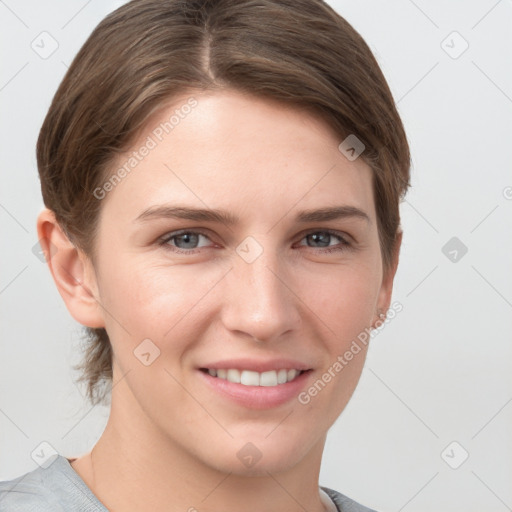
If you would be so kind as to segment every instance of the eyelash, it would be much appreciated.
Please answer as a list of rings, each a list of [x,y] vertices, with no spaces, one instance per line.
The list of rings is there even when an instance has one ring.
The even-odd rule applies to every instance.
[[[165,236],[159,239],[158,244],[166,249],[178,254],[187,254],[189,255],[194,254],[201,250],[201,248],[186,250],[174,247],[168,244],[171,240],[181,235],[192,234],[201,235],[209,239],[209,236],[204,232],[196,230],[181,230],[166,234]],[[343,252],[352,248],[352,246],[343,235],[339,232],[328,229],[321,229],[323,230],[316,229],[305,233],[301,239],[302,240],[312,234],[322,233],[332,235],[341,240],[341,245],[324,248],[317,248],[311,247],[310,249],[316,250],[321,253]]]

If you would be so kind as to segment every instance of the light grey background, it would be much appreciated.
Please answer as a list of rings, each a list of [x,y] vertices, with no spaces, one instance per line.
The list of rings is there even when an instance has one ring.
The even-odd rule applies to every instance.
[[[388,80],[406,128],[413,155],[412,188],[401,208],[404,239],[393,299],[402,302],[404,310],[374,338],[360,384],[346,410],[331,429],[326,446],[320,482],[382,512],[415,511],[512,511],[512,382],[512,280],[511,263],[512,233],[512,1],[330,0],[330,4],[360,32],[374,52]],[[87,406],[70,367],[81,359],[78,340],[81,327],[70,317],[47,269],[31,251],[37,242],[36,217],[43,206],[35,160],[35,144],[39,129],[57,87],[74,55],[98,22],[123,1],[24,1],[0,0],[1,73],[0,78],[0,122],[1,158],[0,221],[2,240],[0,284],[0,479],[10,479],[37,467],[30,453],[44,440],[65,456],[76,456],[88,451],[102,434],[109,408]],[[441,250],[453,236],[469,249],[454,262],[453,247]],[[30,45],[51,50],[52,38],[59,43],[55,53],[43,59]],[[466,451],[470,456],[456,469],[449,467],[459,465]]]

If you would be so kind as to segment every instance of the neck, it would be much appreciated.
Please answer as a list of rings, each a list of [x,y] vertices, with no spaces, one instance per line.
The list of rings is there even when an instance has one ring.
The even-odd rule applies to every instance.
[[[160,431],[139,408],[134,415],[134,403],[127,404],[125,397],[119,399],[113,392],[110,416],[103,434],[91,452],[73,461],[72,466],[108,510],[127,512],[145,510],[156,512],[217,512],[221,510],[225,512],[260,512],[264,510],[271,512],[326,512],[320,498],[318,481],[325,436],[314,445],[298,464],[284,471],[274,472],[260,469],[256,475],[240,472],[226,472],[202,461]]]

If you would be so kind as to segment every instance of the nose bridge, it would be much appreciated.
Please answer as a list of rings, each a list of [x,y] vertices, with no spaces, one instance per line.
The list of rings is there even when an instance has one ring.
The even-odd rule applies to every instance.
[[[275,338],[289,330],[297,327],[300,317],[294,295],[289,288],[293,288],[289,282],[289,273],[286,269],[284,260],[278,252],[278,248],[270,242],[270,237],[263,237],[249,236],[236,249],[233,259],[233,270],[230,274],[226,292],[225,313],[224,320],[227,328],[244,332],[260,340]]]

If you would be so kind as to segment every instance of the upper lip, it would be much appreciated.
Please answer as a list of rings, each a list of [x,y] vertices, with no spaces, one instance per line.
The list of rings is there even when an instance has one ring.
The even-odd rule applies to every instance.
[[[256,360],[253,358],[244,358],[240,359],[232,359],[213,362],[200,366],[200,368],[211,369],[235,369],[255,371],[260,373],[273,370],[288,369],[307,370],[311,369],[310,365],[295,360],[282,358],[264,361],[262,360]]]

